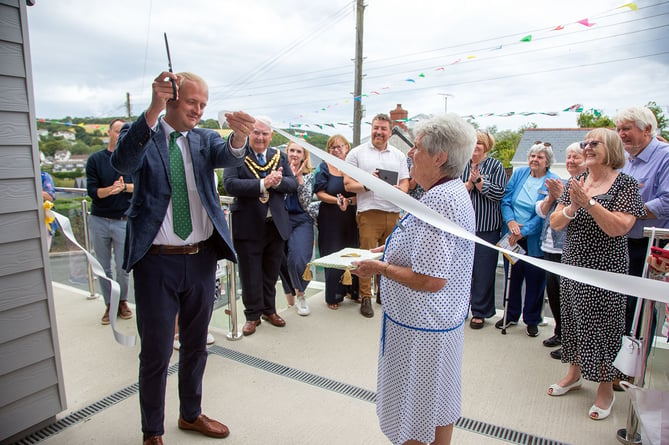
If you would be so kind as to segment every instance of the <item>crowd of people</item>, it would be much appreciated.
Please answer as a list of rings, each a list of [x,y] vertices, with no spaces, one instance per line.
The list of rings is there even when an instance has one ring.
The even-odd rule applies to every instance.
[[[226,141],[213,131],[197,128],[208,100],[208,84],[196,74],[163,72],[153,81],[151,105],[134,123],[111,122],[109,147],[88,159],[88,192],[93,200],[90,223],[94,249],[108,276],[114,275],[121,286],[119,317],[134,316],[127,302],[128,273],[133,270],[137,325],[140,339],[139,394],[144,444],[163,444],[165,385],[174,336],[178,330],[180,415],[177,426],[213,437],[226,437],[230,429],[201,412],[202,384],[213,304],[216,262],[222,258],[237,262],[245,314],[244,336],[253,335],[263,321],[283,329],[287,322],[277,313],[276,286],[280,279],[288,306],[304,317],[312,313],[305,293],[309,283],[304,272],[312,259],[315,233],[320,257],[350,247],[382,252],[382,259],[355,262],[352,283],[343,283],[343,270],[325,269],[324,305],[336,311],[346,299],[359,303],[362,317],[374,317],[373,299],[381,310],[383,327],[378,361],[377,412],[383,433],[395,444],[430,443],[447,445],[461,410],[461,374],[465,324],[477,331],[496,315],[495,290],[498,251],[438,228],[407,212],[387,197],[327,161],[313,167],[309,150],[292,140],[283,151],[270,146],[273,135],[271,119],[240,112],[225,114],[233,132]],[[494,245],[503,237],[533,257],[586,268],[641,275],[649,239],[643,236],[643,226],[669,226],[669,145],[656,137],[657,122],[648,108],[631,107],[615,115],[616,129],[592,129],[583,141],[566,146],[567,179],[550,171],[556,160],[551,143],[538,141],[528,150],[528,166],[516,168],[509,178],[500,161],[489,156],[496,139],[451,113],[418,123],[408,155],[389,143],[394,123],[385,113],[373,117],[369,142],[353,148],[342,134],[328,139],[325,152],[374,176],[390,171],[393,185],[464,230]],[[608,417],[615,402],[614,381],[629,378],[612,366],[623,336],[630,333],[637,299],[561,277],[521,260],[503,262],[509,281],[504,316],[494,325],[502,330],[524,321],[528,337],[537,337],[543,320],[545,294],[555,321],[553,335],[543,341],[553,357],[568,365],[566,375],[547,389],[550,396],[561,396],[580,388],[584,379],[598,383],[597,395],[588,413],[594,421]],[[230,232],[220,207],[214,170],[223,167],[223,187],[232,198]],[[106,307],[101,323],[109,323],[109,288],[102,287]],[[112,271],[112,251],[118,263]],[[406,356],[417,357],[407,366]]]

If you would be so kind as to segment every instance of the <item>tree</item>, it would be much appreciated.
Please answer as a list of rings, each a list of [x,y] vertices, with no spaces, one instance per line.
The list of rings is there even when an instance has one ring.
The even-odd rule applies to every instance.
[[[199,126],[202,128],[215,129],[219,129],[219,124],[218,120],[214,119],[201,120]]]
[[[39,150],[43,152],[47,156],[53,156],[57,151],[66,150],[70,150],[71,144],[61,138],[50,138],[46,140],[38,142]]]
[[[599,111],[592,109],[580,113],[577,119],[577,125],[581,128],[615,128],[615,123],[608,116],[602,115]]]
[[[657,122],[658,134],[665,138],[669,140],[669,128],[667,128],[669,123],[669,119],[663,115],[663,110],[654,101],[650,101],[646,106],[653,112],[656,118]]]

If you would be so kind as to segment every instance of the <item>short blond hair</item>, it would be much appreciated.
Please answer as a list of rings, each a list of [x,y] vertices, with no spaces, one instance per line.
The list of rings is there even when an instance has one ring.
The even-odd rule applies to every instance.
[[[607,158],[605,165],[609,166],[614,169],[620,169],[625,165],[626,157],[622,140],[615,130],[604,128],[595,128],[586,134],[586,139],[601,138],[606,150]]]

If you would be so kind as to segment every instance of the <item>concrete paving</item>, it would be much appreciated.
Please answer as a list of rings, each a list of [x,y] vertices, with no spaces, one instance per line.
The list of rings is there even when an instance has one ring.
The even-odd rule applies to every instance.
[[[347,300],[336,312],[326,307],[320,283],[313,283],[308,292],[312,314],[301,318],[294,309],[286,309],[280,286],[277,299],[288,326],[279,329],[263,322],[254,335],[235,341],[227,341],[228,319],[222,308],[216,311],[210,329],[217,342],[211,349],[204,382],[203,412],[226,423],[232,434],[218,444],[389,444],[379,428],[373,403],[280,373],[272,372],[247,362],[229,358],[235,352],[263,363],[273,362],[293,370],[371,392],[376,391],[376,365],[380,328],[380,305],[373,305],[377,315],[370,320],[359,315],[359,305]],[[501,313],[478,332],[466,327],[463,374],[463,418],[545,439],[543,443],[616,444],[615,431],[626,426],[630,397],[620,392],[610,418],[599,422],[589,420],[587,413],[596,393],[596,383],[585,382],[582,390],[557,398],[547,396],[546,389],[563,375],[568,366],[550,358],[541,341],[552,335],[552,320],[548,319],[537,338],[528,337],[522,324],[509,328],[505,337],[492,325]],[[101,300],[87,300],[88,291],[54,282],[57,322],[68,409],[58,417],[64,417],[137,382],[139,347],[122,347],[114,341],[110,328],[99,324],[102,308]],[[69,445],[99,443],[141,444],[138,396],[134,393],[115,404],[41,441],[49,445]],[[175,374],[168,377],[164,442],[169,445],[216,443],[211,439],[177,429],[178,403],[176,392],[177,378]],[[658,348],[651,353],[647,386],[669,392],[669,350]],[[524,443],[519,440],[490,437],[482,433],[455,428],[453,444],[481,444]],[[137,333],[133,320],[119,320],[120,329],[127,334]],[[244,322],[241,305],[238,309],[240,323]],[[172,360],[176,364],[179,355],[175,350]]]

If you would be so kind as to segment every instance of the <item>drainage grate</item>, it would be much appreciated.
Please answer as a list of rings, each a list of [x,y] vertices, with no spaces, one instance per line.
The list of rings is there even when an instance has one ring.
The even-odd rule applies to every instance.
[[[550,439],[540,437],[510,429],[462,417],[455,423],[455,427],[471,432],[487,436],[496,439],[502,440],[519,445],[568,445],[566,443]]]
[[[376,393],[372,391],[310,373],[246,354],[219,346],[215,345],[209,348],[209,353],[214,354],[251,366],[305,383],[341,394],[373,403],[376,401]]]
[[[334,392],[368,402],[375,403],[376,399],[376,392],[320,376],[226,348],[215,345],[208,348],[209,353],[233,360],[250,366]],[[13,445],[28,445],[35,444],[108,408],[132,396],[138,392],[138,382],[116,392],[49,425],[14,443]],[[475,420],[462,417],[455,423],[455,427],[471,432],[518,445],[569,445],[562,442],[544,438]],[[168,376],[172,375],[178,371],[178,362],[168,367]]]
[[[29,435],[14,443],[13,445],[27,445],[34,444],[47,439],[69,427],[81,422],[102,411],[134,395],[138,392],[138,383],[134,383],[104,398],[68,415],[61,419]],[[178,371],[178,362],[168,367],[168,376],[172,375]]]
[[[376,401],[376,393],[369,390],[323,377],[236,351],[216,345],[209,348],[209,352],[241,363],[325,389],[373,403]],[[540,437],[498,426],[462,417],[454,425],[460,429],[519,445],[569,445],[562,442]]]

